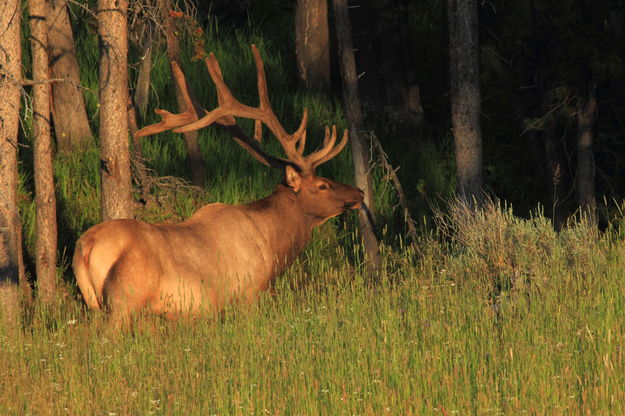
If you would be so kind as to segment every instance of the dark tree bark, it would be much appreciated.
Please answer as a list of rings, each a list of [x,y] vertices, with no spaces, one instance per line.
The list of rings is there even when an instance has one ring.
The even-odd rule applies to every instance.
[[[128,95],[127,44],[127,0],[98,0],[98,27],[100,54],[99,79],[100,121],[101,196],[102,219],[107,220],[119,218],[133,218],[132,205],[128,123],[126,108]]]
[[[29,0],[29,12],[33,69],[33,101],[34,135],[34,168],[36,203],[36,251],[35,258],[38,294],[44,302],[51,302],[56,294],[56,265],[57,243],[56,203],[53,174],[53,149],[50,128],[50,88],[45,82],[48,78],[48,55],[47,51],[48,37],[48,29],[46,23],[46,5],[45,0]]]
[[[133,99],[133,103],[136,108],[136,112],[143,120],[146,116],[151,78],[151,70],[153,62],[153,51],[154,41],[152,31],[147,29],[151,23],[139,18],[129,29],[129,39],[139,53],[139,58],[137,76]]]
[[[184,138],[187,155],[187,161],[191,171],[191,181],[194,186],[204,187],[204,175],[203,162],[200,151],[197,131],[184,133]],[[164,28],[167,46],[167,52],[170,62],[174,62],[181,63],[179,42],[175,32],[175,23],[173,19],[170,15],[171,7],[171,0],[158,0]],[[178,108],[179,111],[186,111],[186,106],[182,95],[176,83],[175,89]]]
[[[579,204],[583,215],[593,224],[597,224],[597,206],[595,196],[595,168],[592,148],[593,144],[593,124],[597,110],[596,85],[591,82],[588,86],[587,91],[585,96],[580,98],[577,115],[577,187]]]
[[[333,0],[333,5],[340,60],[340,64],[343,83],[343,94],[350,131],[350,135],[354,166],[356,186],[366,192],[364,201],[371,215],[367,215],[367,211],[362,209],[358,211],[360,228],[363,239],[367,259],[372,265],[372,271],[379,270],[381,263],[379,251],[379,243],[373,229],[372,216],[373,212],[373,188],[369,162],[370,158],[369,152],[361,137],[362,127],[362,111],[358,95],[357,76],[351,36],[351,27],[346,0]]]
[[[142,56],[140,60],[136,86],[134,96],[134,103],[142,119],[144,119],[147,111],[149,91],[151,79],[152,57],[152,41],[151,40],[146,45],[142,45]]]
[[[148,24],[145,20],[137,19],[129,31],[129,39],[139,52],[139,59],[136,84],[134,90],[134,94],[129,94],[127,111],[130,132],[133,139],[133,154],[141,159],[143,158],[141,138],[135,138],[134,134],[139,128],[139,123],[145,119],[148,104],[149,92],[151,80],[151,72],[153,60],[153,48],[154,42],[153,35],[151,30],[146,30]]]
[[[295,18],[295,24],[296,52],[298,79],[303,87],[311,91],[326,93],[330,90],[330,55],[327,0],[298,0],[296,5]]]
[[[52,85],[53,99],[53,117],[55,134],[59,150],[63,152],[67,152],[84,142],[91,140],[93,136],[88,121],[83,94],[79,87],[81,83],[80,74],[75,52],[74,40],[67,7],[67,0],[47,0],[47,4],[48,46],[51,74],[55,78],[67,78],[69,82],[57,82]]]
[[[18,175],[17,146],[20,104],[21,56],[20,31],[21,9],[19,0],[6,0],[0,6],[0,318],[12,327],[20,318],[20,302],[19,283],[24,288],[29,287],[26,281],[22,257],[21,224],[17,202]]]
[[[396,112],[398,121],[405,123],[412,127],[420,127],[423,117],[423,109],[421,103],[420,90],[416,80],[414,60],[409,42],[409,17],[406,0],[374,0],[367,6],[372,9],[371,18],[373,18],[372,26],[377,32],[377,55],[380,65],[379,71],[383,81],[386,98],[386,104]]]
[[[483,181],[482,172],[482,146],[480,116],[481,105],[480,100],[478,23],[477,0],[447,0],[448,8],[449,51],[451,106],[451,116],[455,146],[457,177],[457,192],[459,197],[470,203],[474,201],[479,202],[482,198]]]

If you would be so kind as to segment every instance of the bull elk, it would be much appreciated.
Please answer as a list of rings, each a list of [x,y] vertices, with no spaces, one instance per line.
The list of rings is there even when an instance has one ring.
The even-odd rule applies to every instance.
[[[210,204],[201,208],[188,219],[178,224],[153,224],[131,219],[112,220],[95,225],[84,233],[77,243],[72,263],[77,283],[87,305],[94,309],[105,309],[113,322],[126,322],[131,314],[143,309],[170,317],[205,310],[219,311],[230,301],[251,301],[294,261],[311,238],[313,228],[349,209],[358,209],[363,201],[363,192],[357,188],[316,176],[315,168],[338,154],[348,142],[347,130],[338,144],[335,126],[326,129],[322,148],[305,156],[307,113],[305,109],[299,128],[292,135],[286,132],[270,106],[262,59],[256,47],[251,45],[257,70],[257,79],[260,103],[258,107],[250,107],[238,102],[224,82],[217,60],[213,54],[204,60],[217,90],[218,107],[210,111],[203,109],[191,98],[184,75],[176,63],[172,62],[173,75],[187,106],[185,113],[173,114],[165,110],[156,110],[162,120],[137,131],[136,137],[151,135],[171,129],[175,132],[188,132],[214,124],[225,130],[254,157],[265,165],[282,169],[286,177],[271,194],[263,199],[243,205]],[[287,160],[266,154],[259,145],[263,123],[283,146]],[[255,120],[255,138],[249,138],[236,122],[235,117]]]

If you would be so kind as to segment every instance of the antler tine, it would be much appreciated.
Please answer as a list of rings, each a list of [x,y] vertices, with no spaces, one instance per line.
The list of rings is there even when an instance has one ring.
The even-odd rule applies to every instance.
[[[213,52],[211,52],[208,58],[205,58],[205,63],[210,75],[214,79],[213,75],[219,79],[223,84],[223,77],[218,61],[215,56]],[[221,105],[224,101],[224,99],[221,88],[217,88],[216,91],[217,91],[218,103]]]
[[[255,120],[255,126],[254,135],[254,139],[259,142],[261,142],[262,138],[262,122],[259,120]]]
[[[267,84],[263,61],[257,46],[252,43],[251,47],[257,71],[257,85],[259,97],[259,111],[263,116],[261,120],[271,131],[281,144],[288,158],[295,164],[306,174],[312,173],[309,166],[299,150],[300,146],[297,145],[305,135],[307,120],[307,111],[305,110],[299,127],[293,134],[289,135],[284,128],[276,116],[272,109],[269,101]]]
[[[303,155],[304,149],[305,149],[306,139],[306,131],[304,131],[300,139],[297,144],[297,149],[296,149],[299,154]]]
[[[177,62],[171,61],[172,73],[181,93],[185,103],[186,111],[178,114],[174,114],[162,109],[156,109],[155,113],[161,116],[161,121],[145,127],[137,131],[134,135],[135,138],[145,137],[187,124],[196,121],[198,118],[194,105],[190,97],[185,77]]]
[[[233,94],[224,82],[222,73],[217,59],[215,55],[211,52],[207,58],[205,58],[205,63],[210,76],[216,86],[217,93],[218,99],[218,103],[221,105],[226,103],[235,102],[237,101]]]
[[[208,58],[205,58],[205,63],[208,71],[212,79],[218,79],[222,83],[225,88],[216,88],[218,103],[221,106],[225,101],[227,95],[232,101],[234,98],[230,91],[225,84],[223,80],[223,77],[218,61],[213,53],[211,52]],[[230,116],[225,116],[221,118],[216,120],[215,120],[218,124],[226,126],[231,126],[236,125],[236,121],[234,117]],[[208,113],[206,110],[205,112],[207,115]]]
[[[308,118],[308,113],[307,108],[304,108],[301,122],[297,130],[293,133],[292,137],[296,138],[297,146],[296,151],[301,155],[303,155],[304,149],[306,142],[306,130]]]
[[[344,129],[344,133],[342,138],[338,145],[334,146],[333,145],[336,139],[336,126],[333,126],[332,140],[332,146],[326,146],[320,151],[314,159],[309,159],[309,163],[310,163],[313,169],[322,164],[333,158],[341,152],[346,145],[349,139],[348,129]],[[326,137],[324,140],[324,144],[328,138],[329,129],[326,128]],[[329,150],[323,155],[321,155],[321,152],[327,147]],[[309,156],[313,156],[316,152]]]
[[[260,108],[264,110],[271,109],[268,97],[268,91],[265,74],[263,61],[259,51],[255,44],[252,44],[251,46],[257,71],[257,82],[259,97]]]
[[[325,126],[325,136],[323,142],[323,147],[307,156],[306,155],[306,159],[311,162],[311,163],[324,157],[332,150],[336,141],[336,126],[332,126],[332,134],[330,134],[330,130],[328,126]]]
[[[336,140],[336,130],[333,126],[332,135],[330,135],[330,130],[326,125],[325,130],[325,135],[322,148],[312,153],[305,157],[306,160],[311,166],[314,169],[313,163],[318,160],[326,156],[332,149]]]

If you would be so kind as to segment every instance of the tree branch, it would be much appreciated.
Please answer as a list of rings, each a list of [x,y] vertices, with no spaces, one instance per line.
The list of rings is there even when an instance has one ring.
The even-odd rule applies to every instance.
[[[417,231],[415,222],[410,213],[400,181],[396,173],[398,169],[394,169],[389,162],[386,154],[383,149],[381,144],[373,131],[372,130],[369,134],[371,142],[378,152],[381,163],[387,174],[387,176],[393,184],[398,195],[399,203],[402,209],[408,230],[407,235],[411,240],[413,244],[417,244]]]

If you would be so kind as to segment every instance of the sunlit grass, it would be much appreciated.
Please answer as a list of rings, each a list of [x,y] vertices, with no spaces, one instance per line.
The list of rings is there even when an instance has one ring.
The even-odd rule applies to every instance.
[[[554,282],[533,293],[500,297],[495,309],[483,282],[457,283],[446,272],[457,257],[442,259],[423,258],[416,267],[387,258],[389,271],[374,282],[363,278],[349,261],[329,261],[311,251],[283,277],[277,281],[277,297],[264,296],[253,306],[231,306],[222,316],[206,316],[193,321],[169,322],[156,317],[142,317],[133,332],[119,334],[109,333],[99,314],[84,311],[78,302],[68,301],[55,313],[54,320],[36,316],[31,328],[17,337],[4,335],[0,339],[0,409],[7,413],[132,414],[276,414],[430,414],[443,409],[451,413],[538,414],[617,414],[623,411],[624,395],[623,329],[622,247],[609,244],[605,256],[592,250],[589,255],[603,259],[601,271],[587,270],[583,276],[557,260],[543,259],[543,269]]]

